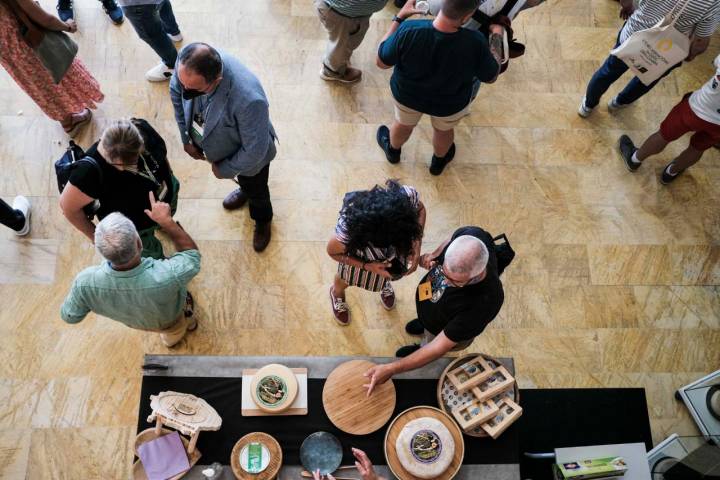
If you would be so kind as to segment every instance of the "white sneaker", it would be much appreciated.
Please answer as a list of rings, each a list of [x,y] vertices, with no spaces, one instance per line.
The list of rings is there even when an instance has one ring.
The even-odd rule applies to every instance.
[[[593,110],[593,108],[587,107],[586,104],[586,97],[583,97],[583,98],[578,110],[578,114],[583,118],[585,118],[589,117]]]
[[[168,34],[168,37],[174,42],[179,42],[183,41],[183,37],[182,33],[179,33],[175,35]]]
[[[617,97],[614,97],[609,101],[607,106],[610,113],[614,113],[629,106],[631,104],[622,104],[617,101]]]
[[[174,69],[169,68],[162,62],[146,72],[145,76],[148,81],[153,82],[157,82],[168,81],[171,77],[174,71]]]
[[[26,197],[22,196],[16,196],[11,207],[15,210],[21,211],[25,218],[25,223],[22,229],[14,233],[19,236],[23,236],[27,235],[30,231],[30,225],[31,205],[29,201]]]

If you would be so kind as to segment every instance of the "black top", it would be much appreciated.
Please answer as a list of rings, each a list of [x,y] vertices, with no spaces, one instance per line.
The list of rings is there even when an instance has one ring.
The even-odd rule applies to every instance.
[[[416,305],[418,318],[426,330],[437,336],[442,330],[448,338],[454,342],[458,342],[470,340],[482,333],[485,328],[498,314],[504,301],[504,292],[498,273],[497,260],[492,237],[489,233],[478,227],[468,226],[455,230],[451,241],[462,235],[471,235],[483,241],[489,250],[489,257],[486,276],[481,282],[461,287],[447,287],[442,296],[435,304],[430,299],[421,301],[416,291]],[[437,259],[438,265],[443,263],[447,246]],[[421,284],[428,281],[428,273],[422,279]]]
[[[128,217],[139,231],[156,226],[155,222],[144,213],[144,209],[150,209],[149,196],[150,191],[155,193],[156,198],[160,199],[160,193],[166,189],[167,193],[162,197],[162,201],[170,202],[174,195],[171,170],[166,155],[165,143],[155,130],[142,120],[133,120],[143,136],[146,150],[143,154],[143,159],[138,162],[139,173],[119,170],[107,162],[97,149],[98,141],[86,151],[86,155],[94,159],[102,171],[102,178],[97,168],[89,162],[77,162],[70,175],[69,182],[88,196],[100,201],[100,207],[96,213],[100,220],[112,212],[119,212]],[[146,163],[152,175],[145,169]]]

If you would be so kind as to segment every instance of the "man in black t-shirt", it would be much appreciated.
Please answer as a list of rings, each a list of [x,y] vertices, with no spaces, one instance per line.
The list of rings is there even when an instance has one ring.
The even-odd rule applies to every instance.
[[[405,328],[410,335],[424,335],[423,344],[402,347],[395,354],[402,359],[394,362],[375,366],[364,374],[371,380],[367,386],[369,395],[376,385],[383,383],[396,374],[419,368],[441,357],[450,351],[466,349],[472,342],[498,314],[504,301],[504,293],[498,270],[498,263],[491,234],[478,227],[467,226],[459,229],[433,252],[420,257],[420,266],[429,270],[421,281],[416,293],[416,305],[418,318],[409,322]]]

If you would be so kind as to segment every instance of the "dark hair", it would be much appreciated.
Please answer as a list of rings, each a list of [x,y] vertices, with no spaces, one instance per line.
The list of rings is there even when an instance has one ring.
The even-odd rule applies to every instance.
[[[201,42],[196,42],[186,45],[180,52],[178,56],[179,63],[187,68],[200,75],[209,83],[214,82],[222,74],[222,60],[219,52],[209,45]]]
[[[441,10],[446,17],[455,20],[461,20],[471,13],[478,9],[481,0],[443,0]]]
[[[407,257],[412,251],[413,242],[422,237],[422,228],[419,222],[418,208],[414,206],[411,199],[403,187],[395,180],[388,180],[384,186],[377,185],[370,190],[347,193],[340,213],[344,218],[349,240],[346,246],[348,252],[352,252],[366,248],[371,244],[376,247],[382,248],[393,246],[400,257]]]

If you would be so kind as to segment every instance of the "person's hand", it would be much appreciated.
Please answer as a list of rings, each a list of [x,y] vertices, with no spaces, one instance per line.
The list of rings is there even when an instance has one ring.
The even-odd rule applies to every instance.
[[[77,24],[74,19],[70,19],[65,22],[65,23],[68,29],[66,30],[70,33],[73,33],[77,32],[78,26],[77,28]]]
[[[368,398],[371,395],[375,387],[384,383],[391,378],[394,373],[392,363],[388,364],[382,364],[373,366],[364,373],[364,376],[370,379],[370,383],[362,385],[368,389],[367,394]]]
[[[619,14],[620,18],[626,20],[633,14],[634,10],[633,0],[620,0],[621,8]]]
[[[420,256],[419,260],[419,264],[423,269],[429,270],[435,267],[438,263],[432,253],[427,253]]]
[[[405,276],[409,275],[416,271],[419,265],[420,259],[419,245],[418,247],[417,245],[413,254],[410,258],[410,260],[407,272],[406,272]]]
[[[401,9],[397,12],[397,17],[402,19],[406,19],[416,14],[424,14],[425,12],[415,7],[416,0],[407,0]]]
[[[172,217],[171,208],[169,204],[161,201],[156,201],[154,194],[151,190],[149,195],[151,210],[146,209],[144,210],[147,216],[162,227],[173,222]]]
[[[205,160],[205,157],[203,151],[191,142],[184,144],[184,149],[187,154],[193,158],[199,160]]]
[[[390,265],[390,261],[383,261],[381,262],[371,262],[365,264],[365,270],[370,271],[368,272],[374,273],[384,278],[392,279],[392,275],[386,270]]]
[[[361,476],[362,480],[384,480],[375,473],[374,468],[370,460],[364,451],[355,448],[351,448],[352,452],[356,459],[355,464],[356,468]]]
[[[323,477],[328,480],[335,480],[335,478],[330,474],[328,474],[324,476],[321,475],[319,469],[312,472],[313,478],[313,480],[323,480]]]

